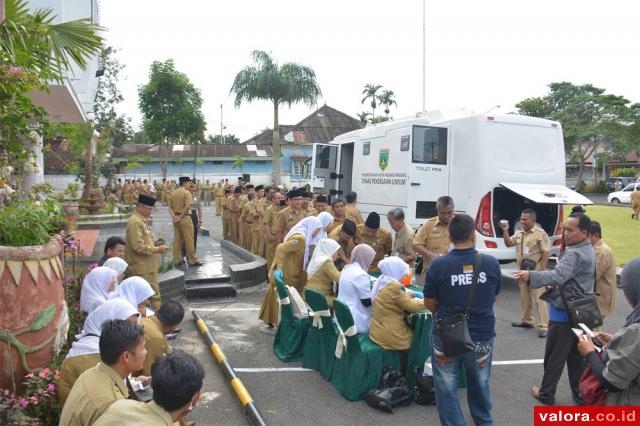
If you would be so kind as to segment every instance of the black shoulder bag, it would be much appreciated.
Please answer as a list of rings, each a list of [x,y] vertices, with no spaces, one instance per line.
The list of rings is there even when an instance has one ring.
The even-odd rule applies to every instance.
[[[590,295],[580,296],[570,300],[567,299],[564,291],[564,286],[560,284],[559,289],[560,295],[564,304],[569,312],[574,326],[576,326],[580,323],[584,323],[588,327],[593,330],[595,328],[600,327],[603,323],[602,316],[599,309],[595,293],[595,272],[594,274],[594,293]]]
[[[474,345],[469,333],[468,324],[469,312],[471,309],[474,301],[478,280],[482,258],[481,254],[477,252],[475,260],[471,289],[466,307],[464,313],[458,313],[445,318],[439,319],[436,323],[435,331],[442,342],[443,350],[446,357],[451,357],[465,353],[474,349]]]

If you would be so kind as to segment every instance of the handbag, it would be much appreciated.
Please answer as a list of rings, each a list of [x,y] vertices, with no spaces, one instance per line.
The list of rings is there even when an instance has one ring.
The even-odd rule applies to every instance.
[[[590,365],[587,365],[579,381],[579,390],[584,402],[584,405],[593,406],[601,406],[605,405],[606,399],[606,389],[600,380],[593,372]]]
[[[466,307],[464,313],[459,313],[437,320],[435,330],[442,343],[442,347],[445,357],[451,357],[465,353],[474,349],[474,344],[470,336],[468,325],[469,312],[472,306],[475,296],[475,292],[478,284],[478,280],[482,257],[481,253],[476,253],[471,289]]]
[[[603,324],[602,316],[600,312],[595,294],[595,282],[594,284],[594,294],[584,296],[580,296],[571,300],[567,299],[565,294],[563,285],[559,285],[559,289],[562,300],[570,314],[574,326],[576,326],[580,323],[584,323],[588,328],[593,329],[599,327]]]

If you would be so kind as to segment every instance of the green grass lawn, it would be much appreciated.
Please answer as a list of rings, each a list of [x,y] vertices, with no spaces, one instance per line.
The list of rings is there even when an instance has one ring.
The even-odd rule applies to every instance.
[[[596,205],[584,206],[587,214],[592,220],[598,221],[601,225],[603,234],[603,238],[606,243],[613,251],[616,262],[618,266],[622,266],[631,259],[640,255],[640,221],[631,219],[632,209],[625,207],[619,207]],[[564,215],[565,219],[570,213],[572,206],[565,206]]]

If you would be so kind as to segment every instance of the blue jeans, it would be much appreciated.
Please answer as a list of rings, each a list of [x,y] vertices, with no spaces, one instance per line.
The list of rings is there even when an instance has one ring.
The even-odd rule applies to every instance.
[[[467,382],[467,395],[470,412],[476,425],[492,425],[490,386],[491,365],[494,342],[493,338],[486,341],[474,341],[475,346],[474,350],[461,355],[449,358],[444,357],[441,341],[434,331],[431,336],[432,346],[432,363],[434,384],[436,395],[437,407],[441,424],[445,426],[458,426],[467,425],[457,397],[457,388],[460,369],[464,366]]]

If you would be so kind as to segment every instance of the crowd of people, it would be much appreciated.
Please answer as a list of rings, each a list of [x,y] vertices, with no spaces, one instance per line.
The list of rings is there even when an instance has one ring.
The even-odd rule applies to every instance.
[[[393,235],[381,226],[381,215],[373,212],[362,218],[354,191],[327,204],[327,195],[294,188],[286,192],[279,187],[220,181],[204,190],[193,179],[182,177],[177,188],[171,183],[158,184],[156,197],[168,206],[174,227],[173,259],[178,266],[185,258],[191,267],[201,264],[195,256],[195,240],[202,221],[201,196],[210,205],[215,199],[216,213],[222,216],[223,237],[267,260],[269,284],[258,317],[271,328],[279,324],[279,301],[274,280],[279,269],[292,297],[304,298],[305,287],[324,293],[331,311],[336,298],[349,307],[357,333],[365,333],[381,348],[400,352],[401,368],[404,374],[413,333],[404,316],[428,309],[434,316],[431,344],[433,380],[441,424],[465,424],[457,395],[458,377],[462,370],[466,376],[469,408],[475,424],[492,424],[490,387],[491,363],[496,334],[494,305],[502,287],[502,274],[498,260],[475,250],[475,220],[467,215],[455,212],[454,200],[445,195],[436,200],[437,215],[424,223],[416,233],[405,221],[404,210],[395,207],[385,215]],[[188,356],[172,350],[167,341],[182,320],[185,310],[175,301],[162,301],[157,282],[157,254],[168,251],[168,245],[153,236],[148,221],[156,201],[153,194],[139,193],[125,238],[113,237],[106,242],[104,256],[85,277],[80,304],[86,316],[85,325],[61,369],[61,396],[64,424],[90,424],[97,418],[122,421],[154,415],[174,421],[184,415],[197,399],[202,382],[202,368]],[[616,311],[616,264],[610,248],[604,243],[601,224],[590,220],[583,210],[574,211],[563,224],[561,251],[554,269],[547,271],[552,241],[537,221],[535,209],[524,209],[518,222],[498,221],[505,246],[515,247],[518,270],[514,275],[520,290],[521,317],[511,325],[522,329],[537,328],[539,338],[547,338],[541,387],[532,387],[532,396],[544,404],[554,405],[557,385],[566,363],[572,396],[577,405],[583,403],[579,382],[588,364],[607,391],[608,404],[640,404],[640,351],[637,346],[640,325],[640,257],[626,264],[620,284],[633,309],[623,329],[613,336],[597,329],[597,337],[606,348],[599,356],[592,340],[578,338],[565,299],[594,294],[603,319]],[[449,355],[437,325],[465,312],[472,347],[464,354]],[[114,402],[131,394],[127,378],[131,374],[144,384],[153,376],[154,404],[145,408],[130,401]],[[174,383],[182,373],[189,378],[188,392],[178,386],[162,387],[161,383]],[[107,383],[104,393],[90,392],[91,386]],[[180,388],[180,398],[167,398]]]

